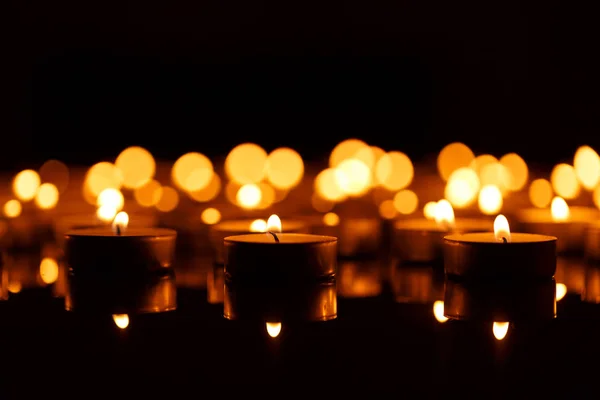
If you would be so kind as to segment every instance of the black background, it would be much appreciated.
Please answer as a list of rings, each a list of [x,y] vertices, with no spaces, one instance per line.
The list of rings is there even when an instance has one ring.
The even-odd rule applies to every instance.
[[[239,142],[254,141],[269,150],[281,145],[295,147],[306,159],[322,159],[342,139],[355,136],[388,150],[403,150],[416,160],[429,153],[435,153],[452,140],[464,141],[478,153],[487,152],[497,155],[516,150],[528,161],[552,163],[570,160],[578,144],[600,145],[598,122],[599,63],[597,45],[596,5],[560,4],[556,1],[536,2],[360,1],[300,2],[203,0],[88,2],[59,0],[14,2],[7,13],[3,72],[2,167],[13,169],[32,166],[51,158],[88,165],[103,159],[113,159],[126,145],[144,145],[159,159],[174,159],[191,149],[212,156],[224,155]]]

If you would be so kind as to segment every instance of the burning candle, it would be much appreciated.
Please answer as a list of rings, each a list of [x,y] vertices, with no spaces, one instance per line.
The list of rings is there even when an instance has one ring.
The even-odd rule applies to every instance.
[[[276,215],[272,215],[267,222],[267,232],[232,236],[224,238],[224,269],[226,278],[234,280],[239,279],[243,280],[268,279],[275,277],[278,279],[284,277],[296,279],[315,279],[335,276],[337,265],[337,237],[296,233],[281,233],[281,219]]]
[[[528,209],[522,210],[515,215],[517,219],[521,230],[528,233],[534,233],[555,236],[558,238],[557,245],[557,252],[561,254],[580,254],[584,252],[585,232],[592,221],[596,220],[600,217],[600,213],[596,208],[588,207],[569,207],[563,198],[556,196],[552,200],[550,209]]]
[[[492,221],[487,219],[467,218],[455,218],[453,208],[447,200],[440,200],[436,205],[431,218],[413,219],[400,220],[395,223],[393,235],[393,246],[392,250],[402,262],[426,263],[442,260],[443,252],[443,237],[450,233],[481,232],[489,231],[492,227]]]
[[[378,254],[381,247],[382,227],[381,219],[369,217],[341,217],[331,212],[316,220],[311,223],[311,232],[315,234],[333,236],[338,237],[338,251],[340,256],[348,258],[363,256],[372,256]]]
[[[486,232],[455,234],[448,235],[444,239],[444,265],[447,276],[486,278],[513,278],[519,280],[534,278],[553,278],[556,270],[556,237],[536,234],[522,233],[511,233],[508,221],[504,215],[499,214],[494,221],[494,232]]]

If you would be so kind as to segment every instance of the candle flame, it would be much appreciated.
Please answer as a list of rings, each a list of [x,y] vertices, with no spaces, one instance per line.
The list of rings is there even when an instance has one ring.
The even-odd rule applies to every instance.
[[[273,338],[277,337],[280,333],[282,328],[282,326],[281,322],[267,322],[266,325],[266,329],[269,336]]]
[[[123,329],[127,328],[129,324],[129,316],[126,314],[113,314],[112,317],[115,324],[118,328]]]
[[[267,223],[267,231],[270,232],[278,233],[282,232],[282,224],[280,219],[275,213],[268,218]]]
[[[556,301],[558,301],[562,300],[567,293],[567,286],[563,283],[556,283]]]
[[[504,215],[500,214],[494,219],[494,232],[496,240],[500,242],[511,242],[511,234],[509,224],[507,219]]]
[[[503,340],[506,336],[507,335],[510,323],[508,322],[493,322],[493,325],[492,330],[495,338],[499,341]]]
[[[446,228],[454,226],[455,220],[454,212],[453,208],[451,204],[448,200],[443,199],[438,201],[434,209],[435,213],[434,218],[437,224]]]
[[[123,233],[127,227],[128,226],[129,218],[128,214],[126,212],[122,211],[122,212],[117,213],[112,223],[112,227],[114,232],[117,233]]]
[[[552,200],[551,205],[551,211],[552,219],[557,222],[564,221],[568,220],[570,216],[570,212],[569,207],[566,202],[563,198],[559,196],[555,196]]]
[[[266,232],[267,230],[267,223],[265,220],[261,219],[257,219],[251,222],[250,229],[249,227],[250,232]]]
[[[433,312],[434,316],[438,322],[442,323],[447,322],[448,318],[444,316],[444,301],[438,300],[434,302],[433,307]]]

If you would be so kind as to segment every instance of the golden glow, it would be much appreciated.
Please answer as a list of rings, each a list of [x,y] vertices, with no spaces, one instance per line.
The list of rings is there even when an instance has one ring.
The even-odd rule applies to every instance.
[[[467,167],[472,163],[475,157],[471,149],[463,143],[455,142],[447,145],[441,150],[437,158],[437,166],[439,175],[444,181],[448,180],[453,172],[460,168]]]
[[[510,227],[507,219],[504,215],[500,214],[495,218],[493,226],[494,228],[494,233],[496,241],[500,242],[504,242],[505,239],[507,242],[511,242],[511,236]]]
[[[84,193],[88,193],[93,200],[105,189],[110,188],[119,189],[122,187],[123,179],[123,175],[120,169],[110,162],[100,162],[95,164],[87,171],[84,183]]]
[[[593,201],[596,207],[600,209],[600,185],[596,187],[593,192]]]
[[[504,166],[508,174],[508,179],[506,183],[507,189],[513,191],[519,191],[526,185],[529,173],[526,162],[517,153],[508,153],[500,158],[499,163]]]
[[[41,180],[39,175],[36,171],[29,169],[19,172],[14,178],[12,186],[13,192],[18,199],[24,202],[32,200],[36,195],[39,185],[40,187]]]
[[[319,193],[315,192],[314,191],[311,197],[311,204],[316,211],[321,212],[327,212],[331,211],[334,207],[335,206],[335,202],[328,200],[324,199]]]
[[[484,214],[488,215],[492,215],[498,213],[501,209],[503,205],[503,199],[502,194],[500,190],[497,186],[493,185],[486,185],[481,188],[478,197],[478,204],[480,211]]]
[[[567,287],[565,284],[561,283],[556,283],[556,301],[559,301],[563,299],[567,293]]]
[[[447,200],[443,199],[438,201],[435,208],[435,215],[434,219],[439,226],[446,227],[450,227],[454,226],[455,222],[455,217],[453,208],[451,204]]]
[[[212,200],[218,195],[220,191],[222,186],[221,179],[217,173],[213,173],[212,177],[210,181],[207,186],[199,190],[195,191],[188,192],[189,197],[198,202],[207,202]]]
[[[112,208],[119,211],[123,208],[124,204],[124,197],[120,190],[112,188],[107,188],[102,191],[97,198],[96,203],[97,206],[100,207],[104,206]]]
[[[3,211],[6,217],[10,218],[14,218],[19,216],[21,214],[22,210],[22,205],[20,201],[15,199],[11,199],[5,203],[3,207]]]
[[[156,205],[159,201],[162,195],[162,185],[156,180],[151,180],[142,186],[134,189],[134,198],[139,205],[143,207],[151,207]]]
[[[433,307],[433,312],[434,316],[438,322],[442,323],[447,322],[448,318],[444,316],[444,301],[438,300],[434,302]]]
[[[378,183],[389,191],[397,191],[405,188],[411,184],[414,176],[414,168],[411,160],[406,154],[396,151],[391,151],[380,157],[375,166],[375,178]]]
[[[35,202],[37,206],[41,209],[50,209],[55,208],[58,202],[59,198],[59,192],[57,188],[54,184],[50,183],[45,183],[39,186],[35,198]]]
[[[493,329],[492,329],[494,337],[499,341],[503,340],[506,336],[508,332],[509,326],[509,322],[493,322]]]
[[[483,154],[474,158],[468,166],[477,173],[481,181],[481,173],[482,169],[485,165],[498,163],[498,159],[494,156],[489,154]]]
[[[14,294],[19,293],[22,289],[22,285],[20,281],[15,281],[10,281],[7,288],[9,292]]]
[[[337,183],[344,193],[350,196],[360,196],[366,193],[371,188],[371,171],[367,165],[363,161],[356,159],[348,159],[341,162],[336,168],[334,176],[335,176]]]
[[[268,180],[275,188],[282,189],[291,189],[299,184],[304,174],[304,164],[302,158],[298,152],[290,148],[282,147],[271,152],[268,156],[266,162],[266,176]]]
[[[40,264],[39,271],[40,276],[42,280],[45,284],[50,284],[54,283],[58,279],[59,269],[58,263],[55,259],[48,257],[42,259]]]
[[[105,206],[98,207],[96,211],[96,217],[102,221],[106,223],[113,221],[118,211],[114,206],[110,205],[103,205]]]
[[[433,201],[428,201],[425,205],[423,209],[423,213],[426,219],[431,220],[435,220],[437,202]]]
[[[551,214],[553,221],[557,222],[566,221],[570,218],[570,211],[569,207],[564,199],[559,196],[555,196],[552,200],[551,205]]]
[[[169,212],[174,210],[178,206],[179,202],[179,195],[177,191],[173,188],[168,186],[163,186],[161,196],[158,202],[155,206],[159,211],[164,212]]]
[[[394,204],[394,200],[389,199],[382,202],[381,202],[378,208],[379,215],[383,218],[389,220],[394,219],[398,215],[398,211],[396,209]]]
[[[250,229],[249,227],[250,232],[266,232],[267,230],[267,223],[265,220],[261,219],[255,219],[250,225]]]
[[[550,180],[555,193],[560,196],[566,199],[574,199],[580,194],[580,184],[573,166],[563,163],[557,165],[552,169]]]
[[[201,214],[201,218],[202,222],[208,225],[213,225],[217,223],[221,220],[221,214],[218,209],[212,207],[205,209]]]
[[[267,322],[266,325],[266,329],[269,336],[273,338],[277,337],[280,333],[282,328],[282,324],[279,322]]]
[[[117,213],[112,223],[112,228],[115,233],[119,232],[124,233],[128,226],[129,221],[129,217],[127,213],[123,211]]]
[[[274,204],[276,194],[275,193],[275,189],[269,184],[265,182],[261,182],[258,184],[261,194],[261,199],[259,203],[256,207],[258,209],[264,209],[268,208]]]
[[[252,184],[260,182],[265,177],[266,163],[268,157],[266,151],[258,145],[253,143],[243,143],[232,149],[227,156],[225,162],[225,171],[229,179],[242,185],[247,184]]]
[[[323,221],[324,225],[329,226],[335,226],[339,225],[340,221],[340,217],[335,213],[333,212],[329,212],[324,215],[323,216]]]
[[[464,208],[472,204],[476,199],[480,188],[480,184],[478,176],[472,169],[466,167],[457,169],[450,175],[446,184],[444,192],[444,196],[455,208]]]
[[[126,329],[129,325],[130,319],[129,321],[129,316],[126,314],[113,314],[112,317],[115,324],[118,328],[122,329]]]
[[[238,189],[236,196],[236,203],[241,207],[247,209],[252,209],[257,207],[260,203],[262,199],[262,193],[258,185],[251,183],[249,184],[245,184]]]
[[[508,189],[510,185],[511,177],[509,170],[505,166],[499,162],[487,164],[481,168],[479,175],[480,181],[480,186],[489,185],[495,185],[500,189],[502,193],[505,193]]]
[[[324,199],[333,202],[339,202],[346,199],[346,194],[339,184],[336,175],[337,169],[332,168],[328,168],[321,171],[315,178],[315,191]]]
[[[123,187],[130,189],[135,189],[144,185],[154,177],[156,170],[156,165],[153,155],[147,150],[138,146],[132,146],[123,150],[117,157],[115,161],[115,166],[121,171],[123,178]]]
[[[403,190],[395,194],[393,201],[393,204],[396,210],[400,213],[405,215],[412,214],[417,209],[418,205],[418,197],[413,191],[409,190]]]
[[[370,148],[364,141],[353,138],[349,138],[337,144],[332,151],[329,158],[329,167],[334,168],[341,164],[343,161],[351,159],[357,159],[362,161],[368,166],[372,166],[374,161],[374,155]]]
[[[202,190],[209,184],[214,174],[214,168],[210,159],[201,153],[195,152],[191,152],[183,155],[176,160],[171,170],[171,178],[176,187],[180,188],[181,190],[190,192]]]
[[[58,188],[59,193],[64,193],[68,186],[70,178],[69,168],[62,162],[58,160],[52,159],[47,161],[40,167],[39,174],[42,182],[48,182],[53,184]]]
[[[576,151],[573,164],[577,178],[583,187],[588,190],[593,190],[598,184],[600,180],[600,157],[595,150],[588,146],[581,146]]]
[[[267,223],[267,231],[272,232],[282,232],[282,225],[281,220],[275,213],[268,218]]]
[[[532,181],[529,187],[529,198],[532,204],[536,207],[541,208],[545,208],[549,206],[551,202],[553,194],[552,186],[548,180],[544,179],[537,179]]]

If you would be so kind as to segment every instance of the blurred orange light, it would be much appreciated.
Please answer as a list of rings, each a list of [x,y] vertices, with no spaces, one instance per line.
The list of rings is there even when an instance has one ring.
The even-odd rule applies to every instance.
[[[15,199],[11,199],[5,203],[3,207],[3,211],[6,217],[10,218],[14,218],[19,216],[22,211],[22,207],[21,202]]]
[[[474,159],[475,157],[471,149],[463,143],[457,142],[446,145],[440,152],[437,159],[437,166],[440,177],[446,181],[450,178],[451,174],[459,168],[468,167]]]
[[[302,159],[298,152],[290,148],[278,148],[269,154],[266,161],[266,175],[268,180],[275,188],[282,189],[290,189],[299,184],[302,179],[304,172],[304,164]]]
[[[50,209],[55,208],[58,202],[59,198],[59,192],[57,188],[54,184],[50,183],[45,183],[39,186],[35,198],[35,202],[37,206],[41,209]]]
[[[176,187],[188,192],[198,191],[203,189],[210,184],[214,174],[214,168],[210,159],[201,153],[195,152],[191,152],[183,155],[177,159],[172,168],[171,173],[171,178]]]
[[[13,192],[18,199],[24,202],[26,202],[34,199],[41,182],[40,177],[36,171],[29,169],[20,172],[14,177],[12,188],[13,188]]]
[[[118,155],[115,161],[115,166],[121,171],[123,178],[123,187],[130,189],[135,189],[144,185],[154,177],[156,170],[156,163],[151,153],[147,150],[138,146],[133,146],[125,149]]]
[[[159,211],[164,212],[168,212],[172,211],[176,208],[179,203],[179,195],[177,191],[173,188],[169,186],[163,186],[161,196],[159,202],[155,206]]]
[[[253,143],[243,143],[232,149],[227,156],[225,162],[225,171],[230,180],[234,181],[240,184],[251,184],[261,182],[265,176],[267,157],[266,151],[258,145]]]
[[[201,218],[202,222],[208,225],[213,225],[217,223],[221,220],[221,214],[218,209],[211,207],[206,209],[202,211]]]

